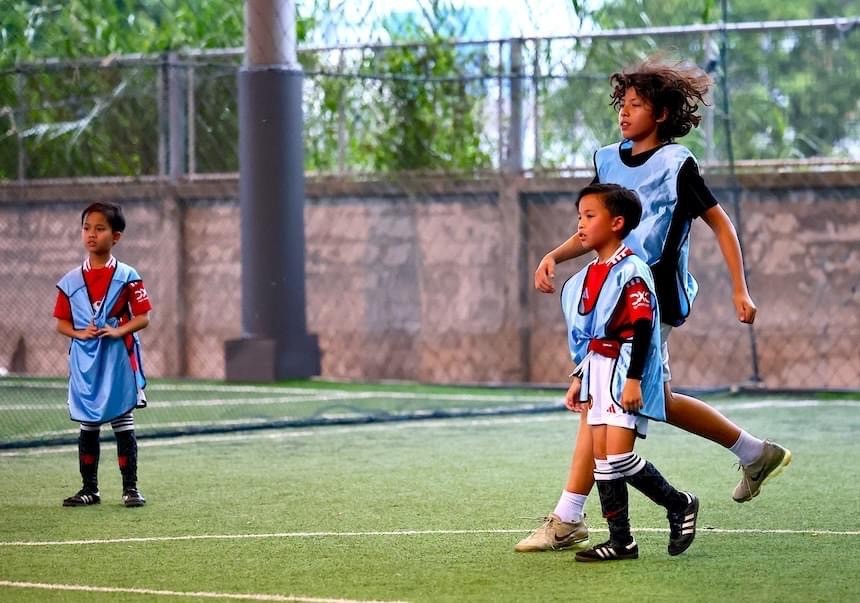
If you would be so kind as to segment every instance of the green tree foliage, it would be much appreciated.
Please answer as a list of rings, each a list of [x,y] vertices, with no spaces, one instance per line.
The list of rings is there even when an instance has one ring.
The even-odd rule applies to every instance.
[[[189,118],[194,119],[196,170],[203,172],[236,171],[238,130],[236,83],[237,59],[183,59],[167,64],[167,53],[188,48],[229,48],[243,45],[244,2],[232,0],[14,0],[14,6],[0,28],[0,179],[17,177],[19,158],[23,158],[26,177],[157,174],[160,170],[158,133],[163,126],[168,72],[193,88],[195,103]],[[489,166],[489,158],[481,149],[481,85],[462,80],[463,66],[477,56],[445,42],[460,35],[469,15],[437,0],[429,1],[423,14],[389,18],[382,26],[393,41],[417,41],[417,46],[365,53],[350,64],[332,67],[321,53],[303,53],[300,57],[305,71],[306,165],[310,170],[331,171],[343,165],[352,169],[382,171],[407,169],[472,168]],[[47,66],[27,67],[25,63],[43,59],[71,59],[105,57],[102,63],[63,68]],[[131,52],[164,57],[164,61],[129,64],[110,58]],[[311,17],[298,19],[298,39],[303,40],[316,21]],[[329,2],[318,0],[309,11],[330,10]]]
[[[480,72],[485,61],[484,48],[474,49],[453,46],[450,41],[462,37],[470,17],[469,11],[455,8],[449,3],[433,1],[426,4],[421,13],[394,14],[384,19],[380,26],[392,43],[392,47],[367,49],[334,68],[339,75],[309,74],[305,80],[316,93],[306,99],[306,165],[313,170],[333,170],[342,162],[348,169],[381,172],[405,170],[474,169],[490,166],[490,159],[482,147],[483,124],[480,118],[485,91],[482,82],[463,77],[471,70]],[[341,156],[334,150],[341,144]]]
[[[386,78],[373,82],[378,102],[378,117],[381,127],[378,141],[371,146],[374,168],[399,170],[452,168],[465,169],[487,167],[490,159],[481,148],[482,125],[479,116],[483,91],[481,82],[471,82],[463,78],[467,67],[482,60],[481,50],[452,46],[448,41],[461,37],[468,24],[469,12],[455,8],[450,4],[434,1],[423,12],[423,20],[411,13],[400,19],[391,17],[382,24],[394,43],[420,42],[420,46],[399,46],[377,54],[362,67],[365,72],[387,74]]]
[[[849,31],[825,30],[779,30],[771,32],[730,32],[725,39],[727,71],[721,72],[719,49],[723,41],[720,33],[582,41],[571,49],[582,67],[572,72],[569,84],[548,93],[544,106],[546,117],[543,133],[555,155],[550,154],[549,163],[573,156],[586,159],[597,146],[616,140],[619,136],[609,98],[608,75],[648,55],[662,52],[670,59],[685,58],[712,69],[715,84],[712,102],[715,124],[709,143],[701,127],[682,140],[698,155],[726,159],[728,146],[723,119],[729,118],[735,159],[792,158],[846,154],[853,128],[856,136],[860,106],[860,80],[857,66],[860,62],[860,27]],[[681,0],[609,0],[588,16],[599,29],[610,29],[715,22],[721,18],[721,5],[713,0],[693,3]],[[775,0],[741,0],[730,3],[729,21],[757,21],[858,15],[844,0],[801,0],[788,4]],[[727,117],[721,86],[724,74],[729,87],[729,113]]]
[[[24,157],[26,177],[158,174],[159,95],[163,89],[166,68],[157,60],[133,65],[115,63],[111,56],[133,53],[155,54],[191,48],[225,48],[242,46],[244,31],[244,2],[232,0],[11,0],[12,6],[3,8],[0,23],[0,179],[17,177],[19,156]],[[236,61],[195,65],[194,87],[199,104],[195,109],[199,162],[206,171],[237,170]],[[27,61],[80,59],[105,56],[100,65],[23,67]],[[297,33],[301,40],[314,21],[298,18]],[[186,60],[173,66],[185,78],[193,64]]]
[[[243,3],[232,0],[65,0],[13,0],[11,10],[5,10],[0,36],[4,43],[0,48],[0,66],[8,67],[19,62],[43,58],[95,57],[121,53],[154,53],[185,48],[216,48],[241,46],[243,34]]]

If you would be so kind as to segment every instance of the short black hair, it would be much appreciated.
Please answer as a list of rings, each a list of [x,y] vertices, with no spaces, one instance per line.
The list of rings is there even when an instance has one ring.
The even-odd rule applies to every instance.
[[[620,216],[624,218],[624,226],[620,234],[620,239],[624,239],[635,228],[639,225],[642,214],[642,205],[636,192],[616,184],[605,184],[597,183],[588,185],[580,191],[576,203],[577,210],[579,208],[580,202],[585,196],[592,195],[599,196],[612,217]]]
[[[81,224],[83,224],[88,214],[95,212],[103,214],[111,228],[115,232],[124,232],[126,225],[126,221],[123,214],[122,209],[119,205],[108,203],[97,202],[89,205],[81,214]]]

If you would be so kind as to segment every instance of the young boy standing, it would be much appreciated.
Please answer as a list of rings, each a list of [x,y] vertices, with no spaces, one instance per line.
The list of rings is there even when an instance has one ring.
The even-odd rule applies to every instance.
[[[669,555],[678,555],[689,547],[695,536],[698,500],[694,495],[679,491],[669,484],[652,464],[634,453],[635,438],[646,434],[648,418],[662,421],[666,419],[659,331],[659,315],[651,271],[622,241],[640,221],[643,210],[635,193],[618,185],[594,183],[582,191],[577,202],[579,217],[577,236],[583,248],[595,251],[598,257],[564,284],[561,295],[562,310],[566,319],[571,356],[576,366],[565,404],[572,410],[587,410],[595,464],[594,474],[603,513],[609,525],[610,537],[608,541],[576,554],[576,561],[595,562],[638,558],[638,547],[630,531],[627,485],[632,485],[656,503],[666,508],[670,527]]]
[[[113,247],[119,242],[126,224],[121,207],[107,203],[93,203],[81,215],[81,237],[87,256],[82,266],[72,269],[59,282],[54,314],[58,332],[70,338],[69,361],[70,374],[68,404],[71,419],[80,423],[79,447],[79,465],[83,486],[81,490],[63,501],[63,505],[72,507],[99,504],[98,467],[100,452],[99,432],[101,424],[110,423],[116,437],[118,461],[123,483],[122,503],[128,507],[144,506],[145,500],[137,488],[137,443],[134,428],[133,409],[145,406],[143,391],[146,383],[142,368],[140,342],[136,332],[148,326],[151,304],[142,280],[135,269],[116,260],[112,254]]]
[[[739,241],[732,223],[702,179],[695,159],[689,150],[673,140],[686,135],[701,119],[696,112],[710,86],[710,79],[699,67],[683,64],[671,65],[650,58],[629,70],[611,75],[612,102],[618,112],[618,121],[623,140],[595,152],[596,183],[615,183],[638,192],[643,211],[641,223],[624,242],[652,268],[661,316],[661,345],[668,423],[722,445],[737,456],[743,476],[731,495],[736,502],[746,502],[758,495],[765,480],[778,474],[792,460],[790,451],[772,442],[760,439],[742,429],[701,400],[671,391],[667,340],[672,328],[681,325],[689,315],[698,286],[688,271],[689,237],[692,220],[700,216],[714,233],[732,280],[732,299],[739,321],[752,324],[757,310],[747,290]],[[570,549],[587,530],[581,513],[593,484],[590,432],[583,416],[566,484],[555,510],[539,528],[516,545],[517,552]],[[576,234],[542,258],[535,274],[535,288],[546,293],[554,293],[553,279],[556,264],[586,253]]]

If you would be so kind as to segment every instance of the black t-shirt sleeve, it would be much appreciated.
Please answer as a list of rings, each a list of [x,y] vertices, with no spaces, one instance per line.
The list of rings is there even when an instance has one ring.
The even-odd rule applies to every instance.
[[[678,176],[678,206],[693,218],[698,218],[709,209],[717,205],[718,201],[705,183],[694,159],[688,158],[683,165]]]
[[[640,319],[635,322],[633,326],[634,333],[633,337],[630,361],[627,373],[627,378],[641,380],[645,365],[652,336],[652,326],[651,321],[644,319]]]

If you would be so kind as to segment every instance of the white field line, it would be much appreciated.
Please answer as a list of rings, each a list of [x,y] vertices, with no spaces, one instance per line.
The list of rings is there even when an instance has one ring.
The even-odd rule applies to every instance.
[[[356,396],[342,394],[320,395],[313,395],[298,397],[289,396],[250,398],[219,398],[155,401],[149,402],[161,409],[188,407],[207,407],[230,406],[259,405],[274,405],[323,402],[339,400],[356,400],[371,397],[364,394],[360,394]],[[17,411],[26,411],[47,410],[54,411],[67,408],[65,401],[60,403],[0,405],[0,411],[12,410]]]
[[[302,390],[301,395],[251,398],[212,398],[180,400],[156,400],[152,402],[154,408],[163,409],[201,407],[235,407],[251,405],[286,405],[307,403],[314,404],[328,402],[348,402],[379,399],[390,400],[410,400],[441,402],[494,402],[502,404],[558,404],[561,408],[564,396],[498,395],[447,394],[403,392],[353,392],[341,390],[325,390],[318,393]],[[860,407],[860,401],[853,400],[773,399],[765,400],[729,402],[720,403],[711,405],[718,410],[732,410],[797,407],[802,408],[826,406]],[[0,405],[0,411],[56,411],[66,408],[66,402],[58,403]],[[195,391],[205,392],[209,390],[203,389]]]
[[[350,393],[345,392],[297,397],[284,396],[278,397],[197,399],[171,401],[149,400],[152,406],[161,409],[188,407],[226,407],[250,405],[283,405],[305,403],[315,403],[339,401],[344,402],[379,399],[394,400],[425,400],[437,402],[446,401],[460,402],[464,401],[477,402],[518,403],[556,403],[561,405],[564,397],[524,397],[480,396],[464,397],[465,395],[438,396],[438,395],[425,396],[407,393],[396,395],[392,392],[381,392],[385,395],[367,392]],[[53,411],[64,409],[68,406],[64,403],[28,404],[0,405],[0,411]]]
[[[264,427],[268,426],[272,429],[278,429],[282,427],[274,427],[272,423],[284,421],[297,421],[303,419],[314,419],[331,421],[367,419],[368,414],[357,409],[356,412],[327,413],[316,414],[311,417],[303,416],[276,416],[265,418],[229,419],[217,420],[170,422],[142,422],[138,424],[137,431],[175,429],[198,429],[202,427],[236,427],[237,432],[239,427]],[[447,407],[443,409],[448,413],[461,413],[463,417],[447,417],[448,419],[459,418],[470,418],[466,415],[477,416],[512,415],[502,412],[511,408],[506,406],[499,407]],[[403,420],[420,418],[424,415],[425,420],[429,420],[427,416],[435,412],[427,409],[384,410],[385,417],[391,420],[399,419]],[[35,433],[30,436],[31,439],[46,438],[75,435],[79,433],[79,428],[56,430]],[[559,409],[563,408],[559,401]],[[323,427],[326,425],[318,425],[315,427]]]
[[[457,429],[474,426],[491,426],[497,424],[519,424],[553,422],[559,421],[558,414],[541,414],[539,415],[513,415],[464,418],[431,419],[419,421],[368,423],[350,426],[322,426],[316,427],[266,430],[251,432],[238,432],[234,434],[201,434],[169,438],[145,439],[139,440],[139,446],[149,448],[208,443],[218,443],[264,439],[272,440],[346,434],[358,432],[395,431],[411,429]],[[855,407],[860,406],[860,401],[818,401],[770,400],[726,405],[713,405],[719,410],[753,410],[765,408],[783,408],[787,410],[820,406],[842,406]],[[48,446],[39,448],[27,448],[0,451],[0,458],[66,453],[77,450],[77,446]],[[571,413],[563,415],[571,419],[576,419]],[[200,426],[200,423],[188,423],[192,426]],[[158,427],[154,424],[147,427]]]
[[[559,422],[559,415],[527,415],[525,416],[499,416],[453,419],[432,419],[420,421],[387,422],[344,426],[327,426],[291,429],[276,429],[251,432],[238,432],[234,434],[205,434],[182,436],[171,438],[140,439],[137,446],[144,448],[167,447],[189,444],[220,443],[254,440],[275,440],[333,435],[337,436],[358,432],[395,431],[415,429],[457,429],[511,423],[515,424],[526,423]],[[36,456],[77,451],[77,445],[53,446],[0,451],[0,457]]]
[[[344,389],[323,389],[257,386],[194,384],[152,384],[147,386],[147,391],[186,392],[204,393],[208,392],[225,393],[237,393],[295,395],[316,398],[327,396],[361,399],[370,398],[396,399],[486,401],[509,401],[524,400],[531,401],[562,400],[564,394],[560,392],[557,396],[534,395],[526,393],[515,396],[504,394],[450,394],[435,392],[363,391]],[[66,390],[68,386],[66,382],[44,382],[10,381],[0,379],[0,387],[17,387],[21,388]]]
[[[140,424],[139,429],[176,429],[225,426],[264,426],[273,422],[296,420],[305,417],[285,416],[264,418],[230,419],[203,421],[171,422],[145,422]],[[814,400],[768,400],[770,401],[741,402],[728,405],[713,405],[719,411],[744,410],[754,410],[766,408],[782,408],[789,409],[825,406],[850,407],[860,407],[860,401],[831,401],[825,402]],[[32,438],[48,438],[78,434],[78,428],[33,433]],[[365,417],[360,411],[351,413],[327,413],[315,416],[316,418],[332,420]],[[490,416],[495,409],[491,407],[465,408],[448,407],[446,411],[451,412],[484,411]],[[392,417],[403,415],[407,418],[421,413],[422,409],[409,410],[388,411],[388,415]],[[65,407],[50,407],[54,410]],[[497,407],[504,410],[510,407]],[[452,417],[447,420],[456,419],[460,417]],[[561,401],[558,406],[561,410]]]
[[[148,391],[165,391],[178,392],[182,391],[201,392],[220,392],[270,394],[306,394],[313,391],[342,391],[340,390],[315,390],[308,388],[261,386],[249,385],[231,385],[182,383],[178,384],[155,383],[147,386]],[[29,381],[0,379],[0,387],[39,389],[47,389],[66,390],[69,386],[67,380],[47,381]]]
[[[0,547],[36,547],[102,545],[140,543],[219,540],[278,539],[399,537],[406,536],[473,535],[518,534],[529,532],[532,528],[467,529],[440,529],[364,531],[320,531],[247,534],[212,534],[115,538],[48,541],[0,541]],[[860,530],[796,529],[752,529],[740,528],[736,529],[710,528],[705,527],[697,529],[697,535],[710,534],[741,535],[768,535],[775,534],[784,535],[829,536],[860,536]],[[646,528],[638,527],[633,531],[651,533],[669,533],[668,528]],[[607,528],[590,528],[591,531],[607,532]]]
[[[384,400],[454,402],[492,402],[508,404],[513,403],[538,403],[542,404],[553,403],[563,404],[563,396],[548,397],[544,396],[500,396],[459,394],[424,394],[404,392],[365,392],[327,391],[317,394],[305,392],[304,396],[289,396],[246,398],[209,398],[182,400],[150,400],[150,404],[158,408],[165,409],[185,407],[212,407],[254,405],[279,405],[305,403],[315,403],[339,401],[348,402],[364,400]],[[0,411],[54,411],[66,408],[66,402],[55,403],[0,405]]]
[[[319,603],[384,603],[386,602],[347,599],[339,598],[325,598],[290,595],[239,593],[197,592],[162,590],[139,588],[106,587],[72,584],[59,584],[24,582],[0,580],[0,587],[32,589],[59,591],[74,591],[96,593],[131,594],[172,597],[183,597],[246,600],[259,601]]]

